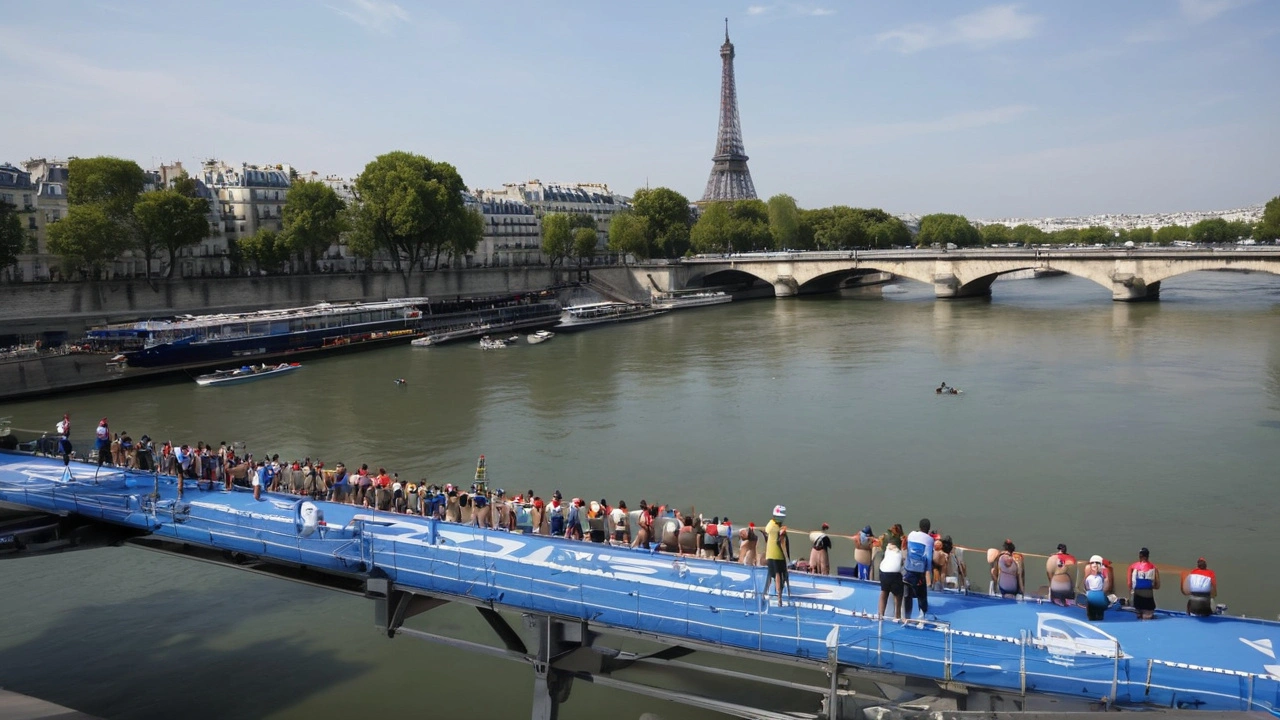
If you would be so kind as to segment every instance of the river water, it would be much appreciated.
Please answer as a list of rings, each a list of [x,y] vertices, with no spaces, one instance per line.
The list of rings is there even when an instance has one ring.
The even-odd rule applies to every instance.
[[[252,452],[385,466],[406,478],[467,484],[482,452],[496,487],[636,503],[643,498],[762,524],[775,504],[786,504],[791,527],[809,529],[825,521],[839,534],[899,522],[909,529],[923,515],[965,547],[988,548],[1010,537],[1027,553],[1048,553],[1063,541],[1077,557],[1100,553],[1125,566],[1146,545],[1157,563],[1184,567],[1206,555],[1232,613],[1276,617],[1280,577],[1269,570],[1280,458],[1280,278],[1260,274],[1198,273],[1167,280],[1160,303],[1118,304],[1093,283],[1068,277],[997,282],[991,300],[934,301],[931,289],[909,283],[884,293],[733,303],[486,353],[469,344],[427,349],[399,347],[309,362],[300,373],[254,384],[219,388],[170,383],[0,406],[18,427],[49,427],[68,410],[82,432],[106,415],[114,429],[182,442],[244,441]],[[384,716],[525,717],[532,676],[526,666],[377,634],[369,601],[131,548],[111,548],[0,563],[0,685],[108,718]],[[577,683],[561,717],[695,716],[673,705]],[[475,639],[490,639],[476,612],[446,607],[412,620],[413,626]],[[1161,605],[1179,607],[1176,578],[1169,570]],[[852,565],[850,545],[838,542],[832,565]],[[965,392],[940,398],[932,390],[943,380]],[[1027,584],[1043,583],[1039,561],[1030,560]],[[971,575],[982,576],[980,552],[970,554]]]

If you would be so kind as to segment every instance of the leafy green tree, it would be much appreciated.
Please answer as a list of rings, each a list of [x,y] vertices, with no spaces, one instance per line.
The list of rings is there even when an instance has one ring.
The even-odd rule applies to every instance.
[[[151,278],[151,263],[154,253],[162,249],[167,250],[169,259],[166,277],[172,277],[176,267],[176,255],[178,250],[198,243],[209,235],[209,225],[207,217],[208,204],[204,199],[189,197],[174,189],[166,189],[143,194],[137,201],[133,209],[138,248],[142,251],[146,262],[146,277]]]
[[[730,202],[718,202],[708,205],[691,232],[691,242],[694,251],[707,253],[765,250],[771,247],[772,239],[768,219],[768,209],[765,203],[759,200],[743,200]]]
[[[110,215],[104,204],[97,203],[69,206],[67,217],[48,226],[48,241],[49,249],[76,267],[87,277],[99,278],[105,264],[118,258],[122,252],[132,245],[131,238],[120,232],[120,223]]]
[[[1149,227],[1132,228],[1127,235],[1127,240],[1132,242],[1136,245],[1148,244],[1154,242],[1154,231]]]
[[[625,265],[628,254],[640,257],[647,246],[649,230],[647,218],[636,214],[631,209],[615,214],[610,223],[608,246],[610,250],[621,255]]]
[[[815,241],[818,248],[832,250],[851,249],[868,245],[867,229],[863,217],[852,208],[845,206],[834,206],[829,208],[815,231]]]
[[[573,254],[577,258],[579,267],[584,259],[588,259],[594,256],[598,242],[598,233],[594,228],[578,227],[573,230]]]
[[[1161,245],[1169,245],[1175,242],[1184,242],[1188,240],[1189,235],[1187,227],[1176,225],[1169,225],[1161,228],[1155,232],[1154,237],[1156,242]]]
[[[435,253],[438,260],[440,250],[456,241],[454,234],[471,232],[476,226],[467,218],[472,212],[464,203],[465,184],[455,168],[446,162],[436,162],[417,154],[397,151],[379,156],[369,163],[354,183],[359,233],[363,235],[364,250],[371,248],[387,252],[395,268],[404,274],[406,284],[412,271]]]
[[[308,274],[312,271],[318,258],[339,240],[341,234],[346,228],[345,204],[333,189],[324,183],[299,180],[292,183],[282,212],[283,222],[282,238],[289,251],[304,259]]]
[[[254,266],[256,271],[276,272],[289,256],[289,247],[278,232],[266,228],[258,230],[255,234],[239,239],[239,249],[243,258]]]
[[[562,261],[572,253],[573,239],[569,216],[563,213],[548,213],[541,219],[542,241],[542,252],[548,258],[550,266],[554,267],[556,263]]]
[[[460,259],[476,250],[485,230],[484,217],[479,211],[473,211],[459,221],[463,224],[458,232],[453,233],[451,239],[444,249],[451,259]]]
[[[1210,218],[1195,223],[1188,230],[1188,237],[1192,242],[1210,244],[1232,242],[1237,238],[1232,234],[1228,222],[1221,218]]]
[[[69,161],[67,191],[69,205],[80,205],[97,204],[110,216],[117,219],[131,218],[134,205],[146,186],[147,180],[146,174],[134,161],[104,156],[89,158],[74,158]]]
[[[769,223],[769,227],[775,249],[799,249],[800,225],[800,216],[797,204],[793,197],[783,194],[772,196],[767,202]]]
[[[1101,244],[1108,245],[1113,243],[1117,237],[1115,231],[1110,228],[1103,226],[1090,226],[1080,230],[1079,238],[1081,242],[1087,245],[1094,245]]]
[[[569,215],[569,226],[571,230],[576,230],[581,228],[585,228],[593,230],[598,230],[595,218],[589,214],[585,213],[574,213]]]
[[[683,255],[690,246],[690,233],[692,218],[688,199],[676,191],[663,187],[636,190],[632,203],[634,213],[646,219],[649,233],[647,247],[638,257],[647,258],[658,256],[663,257],[678,257]]]
[[[1254,224],[1239,220],[1228,221],[1229,237],[1233,241],[1251,237],[1254,229]]]
[[[910,246],[912,242],[910,232],[906,225],[901,219],[891,216],[884,220],[871,223],[866,227],[868,244],[877,248],[886,248]]]
[[[17,263],[17,256],[23,252],[27,242],[27,234],[22,225],[16,206],[0,201],[0,270],[3,270]]]
[[[924,247],[936,244],[945,248],[948,243],[961,247],[971,247],[980,245],[983,241],[980,232],[962,215],[938,213],[922,216],[920,223],[920,229],[917,239],[920,246]]]
[[[997,223],[985,225],[980,229],[983,244],[988,245],[1006,245],[1012,241],[1012,229],[1005,225]]]
[[[1260,241],[1268,241],[1280,239],[1280,196],[1276,196],[1266,203],[1261,221],[1254,228],[1253,237]]]
[[[1010,237],[1012,242],[1016,242],[1025,246],[1029,245],[1042,244],[1046,242],[1046,233],[1038,228],[1027,224],[1020,224],[1010,230]]]

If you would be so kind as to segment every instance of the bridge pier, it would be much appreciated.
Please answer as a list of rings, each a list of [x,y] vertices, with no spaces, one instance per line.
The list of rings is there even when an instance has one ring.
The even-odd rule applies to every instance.
[[[933,280],[936,299],[955,299],[975,297],[989,297],[991,293],[991,286],[995,276],[984,278],[964,283],[952,273],[939,273],[934,275]]]
[[[1160,281],[1148,284],[1140,277],[1130,274],[1112,274],[1112,292],[1114,301],[1123,302],[1130,302],[1153,301],[1159,299]]]
[[[799,294],[799,284],[792,276],[779,276],[772,284],[774,288],[776,297],[791,297]]]

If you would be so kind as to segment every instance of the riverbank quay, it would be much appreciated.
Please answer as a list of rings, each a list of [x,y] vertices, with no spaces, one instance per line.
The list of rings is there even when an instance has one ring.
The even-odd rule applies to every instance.
[[[794,574],[783,605],[766,596],[765,569],[493,530],[274,495],[255,502],[248,492],[201,492],[188,482],[184,501],[177,501],[175,480],[104,468],[72,463],[69,478],[59,460],[0,453],[0,501],[29,509],[78,515],[125,527],[152,540],[183,544],[311,570],[365,584],[367,596],[433,603],[454,601],[548,617],[558,621],[779,660],[836,665],[836,672],[875,671],[951,686],[1106,703],[1111,706],[1275,711],[1280,704],[1280,669],[1270,651],[1280,639],[1280,623],[1229,617],[1193,618],[1181,613],[1160,612],[1154,622],[1140,622],[1129,612],[1110,612],[1104,622],[1086,623],[1082,609],[951,592],[931,594],[930,620],[909,625],[876,616],[879,585],[854,579]]]
[[[7,720],[97,720],[96,717],[42,700],[2,689],[0,689],[0,718]]]

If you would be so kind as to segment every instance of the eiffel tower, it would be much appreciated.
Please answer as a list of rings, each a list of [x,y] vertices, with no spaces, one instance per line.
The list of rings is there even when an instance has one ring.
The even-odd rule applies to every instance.
[[[733,63],[735,51],[728,34],[728,18],[725,22],[725,41],[719,50],[723,64],[719,124],[713,167],[701,202],[709,202],[753,199],[757,197],[747,165],[748,158],[744,149],[739,118]]]

